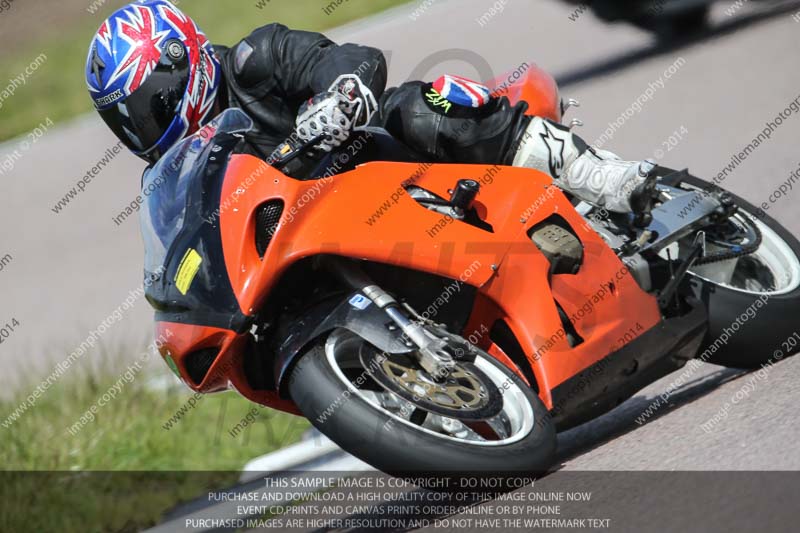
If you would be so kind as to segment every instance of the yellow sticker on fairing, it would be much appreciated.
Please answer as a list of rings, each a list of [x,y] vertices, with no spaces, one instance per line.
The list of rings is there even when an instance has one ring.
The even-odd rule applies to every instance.
[[[189,248],[180,262],[174,281],[177,288],[182,295],[186,295],[197,273],[202,262],[202,258],[196,250]]]

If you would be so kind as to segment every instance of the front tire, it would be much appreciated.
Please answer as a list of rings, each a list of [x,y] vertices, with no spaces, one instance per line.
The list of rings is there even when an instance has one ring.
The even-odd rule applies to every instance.
[[[495,382],[506,383],[503,393],[503,413],[509,417],[509,438],[481,442],[474,434],[462,439],[430,428],[458,427],[459,422],[430,413],[426,413],[424,427],[414,415],[402,416],[386,407],[398,399],[371,379],[357,379],[367,371],[352,372],[358,365],[358,351],[365,341],[344,330],[338,330],[314,346],[300,358],[293,372],[289,386],[290,395],[301,412],[323,433],[345,450],[382,471],[397,475],[416,473],[436,473],[465,474],[475,472],[490,472],[494,475],[538,473],[544,472],[552,465],[556,446],[555,431],[551,418],[542,403],[528,385],[506,367],[489,356],[476,359],[475,365]],[[471,430],[465,426],[459,430],[463,437]]]

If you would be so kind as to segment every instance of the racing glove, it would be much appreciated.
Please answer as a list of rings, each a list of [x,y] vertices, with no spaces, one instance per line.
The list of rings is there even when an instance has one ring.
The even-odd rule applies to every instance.
[[[564,126],[539,117],[534,117],[522,137],[513,162],[513,166],[537,169],[551,175],[559,187],[586,202],[617,212],[631,212],[630,196],[643,183],[656,165],[650,161],[636,162],[624,161],[610,151],[590,148],[581,138],[573,134]]]
[[[367,124],[377,108],[377,103],[372,91],[355,75],[343,75],[338,78],[325,93],[318,94],[301,106],[296,122],[296,130],[299,138],[305,142],[321,137],[318,147],[324,151],[329,152],[343,144],[354,127]]]

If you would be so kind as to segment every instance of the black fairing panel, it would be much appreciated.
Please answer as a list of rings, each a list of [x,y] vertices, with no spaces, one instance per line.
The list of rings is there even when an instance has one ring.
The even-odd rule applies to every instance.
[[[698,301],[692,299],[690,310],[684,315],[664,320],[654,328],[643,333],[631,342],[555,387],[552,391],[553,407],[549,413],[560,432],[597,417],[615,407],[649,384],[672,372],[681,368],[691,359],[696,357],[708,329],[708,317],[705,307]]]
[[[284,321],[283,325],[273,338],[275,342],[272,351],[276,354],[274,371],[278,385],[284,385],[294,363],[308,345],[326,333],[338,328],[347,329],[379,349],[387,353],[407,353],[413,350],[404,343],[403,333],[399,329],[391,330],[386,326],[390,321],[385,312],[372,303],[365,306],[353,304],[355,298],[363,302],[367,300],[359,291],[330,298],[296,316]]]

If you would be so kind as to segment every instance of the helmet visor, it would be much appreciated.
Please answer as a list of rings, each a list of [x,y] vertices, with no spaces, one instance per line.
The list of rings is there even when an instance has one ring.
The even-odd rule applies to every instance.
[[[182,59],[175,60],[165,51],[155,69],[131,95],[112,106],[99,112],[104,121],[122,142],[131,150],[139,154],[152,150],[170,126],[175,118],[187,89],[190,75],[190,68],[188,54],[184,53]]]

